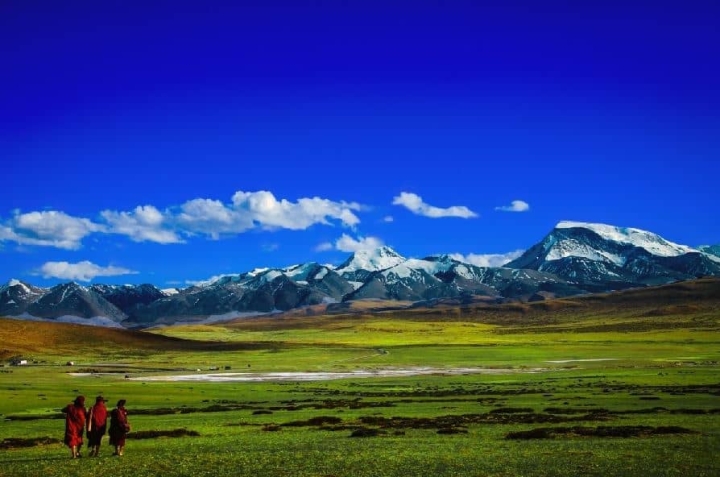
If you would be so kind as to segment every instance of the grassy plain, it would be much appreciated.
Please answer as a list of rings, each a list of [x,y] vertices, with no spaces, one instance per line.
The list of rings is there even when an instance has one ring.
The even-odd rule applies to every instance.
[[[29,366],[0,367],[0,476],[150,475],[357,476],[553,476],[598,475],[720,476],[717,453],[720,448],[720,281],[709,279],[654,289],[531,304],[452,306],[402,312],[251,319],[224,324],[169,327],[140,333],[72,325],[0,320],[0,352],[4,360],[19,354],[32,360]],[[91,399],[102,392],[111,402],[127,398],[132,428],[125,457],[112,457],[106,439],[101,457],[72,460],[62,443],[63,422],[58,410],[79,393]],[[376,377],[315,381],[290,380],[257,382],[152,381],[150,377],[209,373],[334,372],[376,370]],[[381,370],[420,367],[439,368],[432,376],[380,377]],[[459,367],[484,368],[482,373],[448,375],[441,371]]]

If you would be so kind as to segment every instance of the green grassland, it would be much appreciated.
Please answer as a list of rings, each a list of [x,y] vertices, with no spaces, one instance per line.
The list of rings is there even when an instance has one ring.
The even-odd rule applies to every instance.
[[[0,476],[150,475],[357,476],[554,476],[599,475],[720,476],[720,281],[708,279],[658,288],[529,304],[453,306],[369,314],[252,318],[223,324],[170,327],[141,332],[0,319],[0,358],[22,355],[30,359],[30,365],[0,367]],[[106,438],[101,457],[72,460],[61,442],[64,426],[59,409],[78,395],[103,395],[111,402],[126,398],[132,429],[124,457],[113,457]],[[377,376],[320,381],[212,382],[151,380],[154,376],[212,373],[338,372],[372,370]],[[382,369],[438,368],[433,375],[382,378]],[[457,367],[482,368],[483,373],[444,374]]]

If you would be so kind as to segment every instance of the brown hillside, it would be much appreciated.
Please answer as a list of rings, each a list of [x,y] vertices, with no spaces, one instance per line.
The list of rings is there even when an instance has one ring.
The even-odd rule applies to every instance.
[[[493,305],[464,306],[439,309],[422,309],[388,313],[383,315],[417,319],[454,320],[461,319],[508,326],[518,326],[547,325],[582,322],[587,319],[598,319],[636,321],[656,317],[669,317],[695,319],[701,318],[716,325],[720,319],[720,278],[704,278],[660,286],[534,302],[512,303]]]
[[[0,318],[0,360],[14,355],[39,353],[48,354],[75,354],[79,351],[91,353],[107,353],[130,350],[137,351],[226,350],[260,348],[267,347],[261,343],[234,343],[187,340],[138,331],[63,323],[28,321]]]
[[[475,303],[468,305],[445,305],[428,308],[416,308],[371,312],[366,309],[350,310],[346,313],[321,316],[286,315],[235,320],[224,325],[236,329],[259,330],[311,328],[321,327],[325,323],[337,325],[340,320],[350,327],[354,321],[361,321],[373,316],[391,319],[429,321],[471,321],[527,329],[538,326],[580,323],[589,319],[606,319],[610,321],[639,322],[653,318],[659,327],[669,327],[656,318],[668,317],[710,321],[717,323],[720,319],[720,278],[705,278],[654,287],[533,302],[519,302],[500,304]],[[676,321],[675,326],[683,326],[682,321]],[[611,330],[613,325],[608,325],[607,330]]]

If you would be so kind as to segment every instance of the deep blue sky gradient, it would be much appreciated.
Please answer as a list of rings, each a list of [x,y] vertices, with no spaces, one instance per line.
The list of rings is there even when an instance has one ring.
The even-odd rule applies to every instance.
[[[201,197],[229,203],[234,192],[266,190],[289,201],[315,197],[366,204],[355,229],[317,224],[305,230],[251,231],[215,240],[196,235],[183,244],[137,243],[116,234],[91,234],[77,251],[0,241],[0,283],[13,277],[47,285],[58,281],[37,276],[39,267],[47,261],[90,261],[101,266],[117,265],[140,273],[94,280],[100,282],[152,282],[160,286],[268,265],[282,266],[305,261],[340,262],[348,253],[314,250],[320,242],[334,242],[343,233],[356,237],[377,237],[409,257],[438,253],[503,253],[532,246],[560,220],[598,222],[651,230],[670,240],[691,246],[720,242],[719,194],[720,113],[720,7],[714,2],[676,2],[674,6],[603,2],[507,2],[490,8],[479,2],[283,2],[27,2],[0,5],[0,150],[3,178],[0,224],[8,224],[14,214],[52,210],[97,221],[102,210],[129,211],[142,204],[164,209]],[[402,191],[416,193],[433,206],[464,205],[481,216],[472,219],[422,217],[391,203]],[[518,199],[531,204],[527,212],[509,214],[494,209]]]

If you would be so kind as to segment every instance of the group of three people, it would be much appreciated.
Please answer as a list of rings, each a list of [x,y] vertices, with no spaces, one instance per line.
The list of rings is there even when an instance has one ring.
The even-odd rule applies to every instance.
[[[122,399],[118,401],[117,407],[110,412],[110,427],[108,431],[107,424],[108,412],[105,404],[106,400],[101,396],[97,396],[95,405],[86,410],[85,406],[85,397],[81,395],[76,397],[73,403],[68,404],[62,411],[66,414],[64,443],[70,448],[72,458],[81,457],[80,451],[83,444],[83,433],[86,432],[91,456],[98,456],[102,439],[107,430],[110,444],[115,447],[114,455],[122,456],[124,452],[125,440],[130,428],[125,407],[126,401]]]

